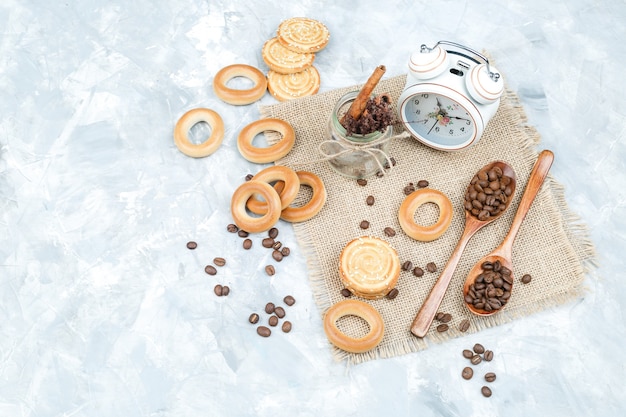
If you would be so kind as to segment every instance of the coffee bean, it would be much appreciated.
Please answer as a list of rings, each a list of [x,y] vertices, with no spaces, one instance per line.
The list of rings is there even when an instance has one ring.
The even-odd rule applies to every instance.
[[[399,292],[397,288],[393,288],[386,296],[387,298],[391,300],[397,297],[397,296]]]
[[[264,238],[262,241],[262,246],[266,248],[272,248],[275,242],[273,238],[271,238],[267,237],[269,238]]]
[[[417,267],[413,269],[413,273],[416,277],[420,277],[424,275],[424,272],[422,268],[418,267]]]
[[[413,268],[413,264],[412,262],[407,260],[401,265],[401,269],[405,271],[408,271],[412,269]]]
[[[429,186],[429,182],[426,180],[421,180],[417,182],[417,186],[420,188],[424,188]]]
[[[278,241],[275,241],[273,245],[272,246],[273,249],[276,250],[280,250],[280,249],[282,246],[282,242]]]
[[[467,380],[471,379],[473,376],[473,369],[470,367],[465,367],[462,371],[462,377]]]
[[[478,354],[480,354],[484,353],[485,349],[482,344],[476,343],[473,347],[473,351]]]
[[[259,326],[258,328],[257,326],[257,334],[263,337],[269,337],[271,334],[271,330],[267,327],[263,326]]]
[[[413,192],[415,191],[415,187],[412,183],[404,187],[403,192],[405,195],[409,195]]]
[[[437,271],[437,268],[435,263],[433,262],[429,262],[426,266],[427,271],[432,273]]]
[[[272,276],[275,274],[275,270],[274,266],[270,265],[266,265],[268,266],[265,266],[265,271],[267,275]]]
[[[370,225],[370,223],[368,221],[364,220],[362,222],[361,220],[360,227],[362,229],[368,229]]]
[[[496,374],[492,372],[489,372],[485,374],[484,379],[488,382],[492,382],[496,380]]]
[[[284,258],[285,257],[290,255],[290,249],[287,247],[282,247],[280,251]]]
[[[358,185],[363,186],[367,185],[367,180],[365,179],[357,179],[357,181],[356,181]]]
[[[231,233],[237,233],[239,229],[235,224],[228,224],[227,227],[227,231]]]
[[[470,362],[474,365],[478,365],[482,360],[481,356],[477,354],[475,354],[470,358]]]
[[[484,354],[483,355],[483,359],[486,361],[490,361],[492,360],[494,355],[493,351],[489,350],[485,350]]]
[[[470,325],[470,321],[467,319],[463,319],[459,324],[459,328],[458,326],[459,331],[464,332],[465,332],[469,329]]]
[[[452,319],[452,317],[450,313],[445,313],[440,320],[443,323],[449,323]]]
[[[292,323],[289,321],[284,321],[282,325],[282,330],[284,333],[288,333],[291,331],[292,327]]]
[[[274,250],[272,253],[272,257],[275,261],[280,262],[281,262],[283,258],[283,254],[279,251],[278,250]]]
[[[468,349],[464,349],[462,352],[464,358],[465,357],[466,359],[470,359],[474,356],[474,352]]]
[[[279,320],[277,316],[272,315],[268,320],[268,324],[272,327],[274,327],[278,324]]]
[[[265,307],[264,310],[267,314],[272,314],[275,310],[275,304],[271,302],[268,302]]]
[[[486,386],[483,386],[481,389],[481,391],[482,395],[486,397],[490,397],[492,394],[492,392],[490,388]]]
[[[223,286],[222,291],[222,296],[228,296],[230,292],[230,290],[229,286],[225,286],[227,285]]]
[[[395,236],[396,234],[395,230],[393,228],[389,227],[385,227],[384,232],[386,236],[391,237]]]
[[[197,243],[193,241],[189,241],[186,245],[187,248],[191,250],[193,250],[197,248]]]
[[[226,263],[225,259],[221,257],[217,257],[213,259],[213,262],[216,266],[223,267]]]
[[[296,301],[294,297],[290,295],[288,295],[284,297],[283,301],[289,306],[290,306],[294,305]]]
[[[244,249],[249,250],[252,246],[252,240],[247,238],[246,238],[243,243],[243,245],[242,245]]]
[[[348,289],[347,288],[343,288],[341,291],[341,295],[347,298],[352,296],[352,292]]]
[[[443,318],[444,314],[443,312],[437,312],[435,316],[435,320],[439,321]]]
[[[438,325],[436,328],[437,332],[444,332],[448,330],[449,328],[450,327],[446,324],[445,323]]]
[[[218,296],[222,296],[223,290],[223,286],[219,284],[216,284],[214,288],[214,293]]]
[[[274,315],[275,313],[277,317],[281,319],[285,317],[286,314],[284,308],[279,306],[274,308]]]
[[[523,284],[527,284],[531,282],[532,278],[533,277],[529,274],[524,274],[521,279],[521,281]]]
[[[238,234],[239,237],[245,238],[249,236],[249,233],[246,231],[242,230],[238,230],[237,234]]]
[[[252,174],[248,174],[245,176],[245,180],[246,182],[252,180],[252,178],[255,176]]]
[[[274,239],[278,236],[279,232],[279,231],[277,228],[273,227],[274,228],[270,228],[268,232],[268,236],[273,239]]]
[[[249,317],[249,322],[253,324],[256,324],[259,320],[259,315],[255,313],[252,313]]]
[[[216,275],[217,273],[217,271],[215,267],[211,265],[207,265],[205,268],[205,272],[210,275]]]
[[[368,206],[372,206],[374,204],[375,200],[375,198],[373,196],[369,195],[366,199],[366,203]]]

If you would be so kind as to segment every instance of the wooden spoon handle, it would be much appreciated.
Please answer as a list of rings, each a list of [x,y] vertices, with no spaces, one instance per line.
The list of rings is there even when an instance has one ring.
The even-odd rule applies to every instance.
[[[554,154],[549,150],[545,150],[540,153],[530,174],[529,179],[515,215],[508,233],[499,247],[496,251],[501,253],[503,257],[510,258],[512,246],[518,231],[542,185],[554,160]]]

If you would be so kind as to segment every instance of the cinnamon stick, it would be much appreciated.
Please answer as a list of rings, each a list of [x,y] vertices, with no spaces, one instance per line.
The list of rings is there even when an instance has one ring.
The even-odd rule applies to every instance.
[[[386,67],[383,65],[379,65],[374,71],[362,88],[350,107],[348,111],[341,120],[342,124],[347,114],[350,114],[356,121],[360,118],[366,106],[368,100],[372,92],[386,71]]]

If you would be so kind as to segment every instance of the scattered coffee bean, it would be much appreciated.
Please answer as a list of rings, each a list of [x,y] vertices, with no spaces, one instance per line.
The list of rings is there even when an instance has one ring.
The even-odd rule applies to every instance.
[[[268,319],[268,323],[271,327],[275,327],[278,324],[279,320],[277,316],[273,315]]]
[[[444,313],[442,312],[437,312],[435,316],[435,320],[440,321],[441,321],[444,315]]]
[[[273,265],[269,265],[265,266],[265,271],[268,276],[273,276],[275,273],[275,269]]]
[[[496,374],[492,372],[489,372],[485,374],[484,379],[488,382],[492,382],[496,380]]]
[[[258,327],[257,328],[257,334],[263,337],[268,337],[271,335],[271,331],[268,327],[264,326],[260,326]]]
[[[467,319],[463,319],[459,324],[458,328],[460,332],[465,332],[469,329],[470,325],[470,321]]]
[[[362,229],[368,229],[370,225],[370,224],[367,220],[363,220],[362,222],[361,220],[360,227]]]
[[[282,325],[282,330],[284,333],[288,333],[291,331],[292,327],[292,323],[289,321],[284,321]]]
[[[486,386],[483,386],[481,389],[481,391],[482,395],[486,397],[490,397],[492,394],[492,392],[490,388]]]
[[[218,296],[222,296],[223,292],[223,286],[219,284],[216,284],[214,288],[214,293]]]
[[[244,249],[249,250],[252,246],[252,240],[248,238],[246,238],[243,243],[243,245],[242,245]]]
[[[272,257],[275,261],[280,262],[281,262],[283,258],[283,254],[279,251],[277,250],[273,250],[272,255]]]
[[[527,284],[531,282],[532,278],[533,277],[529,274],[525,274],[521,277],[521,281],[523,284]]]
[[[259,316],[257,313],[252,313],[249,317],[249,322],[253,324],[259,323],[258,322],[260,317]]]
[[[186,245],[187,248],[191,250],[193,250],[197,248],[197,243],[193,241],[189,241]]]
[[[426,180],[420,180],[419,182],[418,180],[417,186],[420,188],[424,188],[429,186],[429,182]]]
[[[385,227],[384,232],[387,237],[392,237],[396,235],[396,233],[394,229],[390,227]]]
[[[213,262],[216,266],[223,267],[226,263],[225,259],[221,257],[217,257],[213,259]]]
[[[413,264],[411,261],[407,260],[401,265],[401,269],[405,271],[409,271],[409,270],[413,269]]]
[[[231,233],[237,233],[239,229],[235,224],[228,224],[227,227],[227,231]]]
[[[246,231],[240,229],[237,233],[239,237],[245,238],[249,236],[249,233]]]
[[[377,171],[376,173],[376,177],[381,178],[385,175],[384,174],[382,171]]]
[[[279,231],[277,228],[273,227],[274,228],[270,228],[270,229],[268,232],[268,236],[273,239],[274,239],[278,236],[279,232]]]
[[[273,238],[271,238],[267,237],[269,238],[264,238],[262,241],[262,246],[266,248],[272,248],[274,244],[275,243]]]
[[[281,319],[285,317],[286,314],[284,308],[279,306],[274,308],[274,315],[275,313],[277,317]]]
[[[477,343],[473,346],[473,351],[478,354],[481,354],[485,352],[485,348],[481,344]]]
[[[474,352],[468,349],[464,349],[462,353],[464,358],[469,359],[470,359],[474,356]]]
[[[272,247],[274,250],[279,250],[282,246],[282,242],[278,241],[274,241],[274,245],[273,243]]]
[[[210,275],[216,275],[217,273],[217,269],[213,266],[211,265],[207,265],[205,268],[205,272]]]
[[[274,313],[275,309],[275,304],[271,302],[268,302],[265,307],[264,310],[267,314],[271,314]]]
[[[284,258],[285,257],[290,255],[290,249],[287,247],[282,247],[280,251]]]
[[[483,359],[486,361],[490,361],[492,360],[494,355],[493,351],[489,350],[485,350],[484,354],[483,355]]]
[[[415,187],[413,183],[409,183],[408,185],[404,187],[403,192],[406,195],[410,195],[411,193],[415,191]]]
[[[372,206],[374,204],[375,200],[375,198],[373,196],[369,195],[366,199],[366,203],[368,206]]]
[[[389,291],[389,292],[386,296],[388,299],[392,300],[396,298],[399,292],[397,288],[393,288],[393,289]]]
[[[365,179],[357,179],[357,181],[356,181],[358,185],[363,186],[367,185],[367,180]]]
[[[416,267],[415,269],[414,267],[413,274],[417,277],[422,277],[424,274],[424,270],[422,268],[418,267]]]
[[[245,176],[245,180],[246,182],[252,180],[252,178],[255,176],[252,174],[248,174]]]
[[[343,288],[341,291],[342,296],[347,297],[345,298],[350,297],[352,296],[352,292],[348,289],[347,288]]]
[[[462,377],[467,380],[471,379],[473,376],[473,371],[471,367],[465,367],[462,371]]]
[[[229,286],[225,286],[227,285],[223,286],[222,291],[222,296],[228,296],[230,292],[230,290]]]
[[[482,359],[480,355],[479,354],[475,354],[470,358],[470,362],[474,365],[477,365],[482,362]]]
[[[436,327],[437,332],[444,332],[448,330],[449,328],[448,324],[442,323]]]
[[[506,205],[512,193],[511,178],[503,174],[502,170],[498,167],[494,167],[488,171],[482,170],[477,173],[472,179],[466,190],[464,205],[465,209],[482,221],[486,220],[499,214],[506,208]]]
[[[289,306],[290,306],[294,305],[296,301],[294,297],[290,295],[288,295],[284,297],[283,301]]]
[[[439,320],[443,323],[449,323],[452,319],[452,315],[449,313],[444,313],[441,319]]]
[[[426,266],[427,271],[431,273],[435,272],[437,271],[437,267],[435,263],[433,262],[429,262]]]

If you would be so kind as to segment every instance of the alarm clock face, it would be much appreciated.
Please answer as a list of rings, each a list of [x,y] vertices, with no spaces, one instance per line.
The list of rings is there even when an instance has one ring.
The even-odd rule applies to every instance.
[[[401,103],[401,116],[406,128],[415,136],[430,146],[446,150],[462,148],[472,143],[476,137],[477,132],[476,121],[468,109],[455,100],[442,93],[421,91],[408,95]]]

